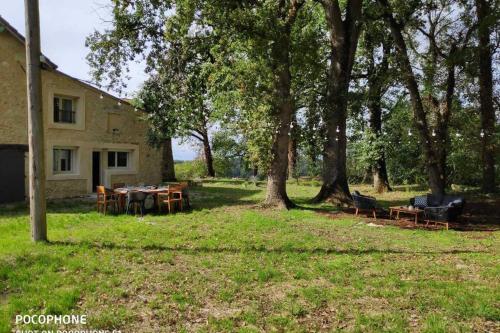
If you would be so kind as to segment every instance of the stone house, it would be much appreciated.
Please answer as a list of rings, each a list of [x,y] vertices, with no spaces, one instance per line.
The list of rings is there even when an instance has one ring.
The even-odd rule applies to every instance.
[[[59,71],[56,65],[42,55],[42,83],[47,187],[47,198],[70,197],[84,195],[95,191],[95,187],[100,184],[110,187],[114,183],[136,184],[140,183],[153,184],[161,182],[161,167],[162,149],[150,147],[147,142],[147,125],[142,119],[143,112],[135,110],[129,103]],[[27,89],[26,85],[24,37],[0,16],[0,202],[24,200],[27,195],[27,142]]]

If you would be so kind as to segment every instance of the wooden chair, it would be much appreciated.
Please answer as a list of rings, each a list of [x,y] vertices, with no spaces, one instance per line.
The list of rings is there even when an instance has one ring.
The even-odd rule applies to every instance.
[[[118,200],[116,196],[112,190],[108,189],[103,186],[97,186],[97,211],[100,212],[102,211],[105,215],[107,212],[107,207],[109,206],[113,206],[116,213],[118,210]]]
[[[126,195],[117,195],[118,202],[120,211],[125,211],[126,199]],[[114,190],[120,188],[125,188],[127,184],[123,183],[113,183],[112,185],[112,189]]]
[[[168,212],[171,213],[173,208],[176,203],[180,204],[179,205],[180,210],[182,211],[183,207],[182,202],[183,202],[183,198],[182,187],[178,185],[176,186],[170,186],[167,192],[158,193],[158,209],[161,214],[162,205],[167,205],[168,209]]]

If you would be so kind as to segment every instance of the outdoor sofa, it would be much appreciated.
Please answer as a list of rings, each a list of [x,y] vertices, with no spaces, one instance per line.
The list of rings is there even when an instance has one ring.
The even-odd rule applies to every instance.
[[[427,195],[419,196],[410,199],[410,205],[416,208],[423,209],[424,211],[424,217],[426,220],[437,221],[443,221],[447,222],[456,221],[458,217],[462,214],[465,204],[464,198],[457,196],[445,195],[440,198],[434,195],[428,194]]]

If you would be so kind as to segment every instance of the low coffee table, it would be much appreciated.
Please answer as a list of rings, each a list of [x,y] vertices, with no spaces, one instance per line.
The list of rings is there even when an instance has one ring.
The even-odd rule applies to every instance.
[[[412,209],[407,208],[409,207],[401,206],[392,206],[394,207],[390,207],[390,214],[389,218],[392,219],[393,212],[396,213],[396,219],[399,220],[399,216],[401,212],[402,213],[415,216],[414,217],[415,225],[419,224],[418,223],[418,215],[423,214],[424,210],[416,208]]]

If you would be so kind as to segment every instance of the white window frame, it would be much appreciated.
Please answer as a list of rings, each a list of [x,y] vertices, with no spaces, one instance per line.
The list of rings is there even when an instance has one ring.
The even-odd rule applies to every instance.
[[[110,169],[120,169],[124,170],[126,169],[130,169],[131,156],[131,152],[130,151],[116,150],[109,150],[107,156],[108,159],[107,164],[107,168]],[[118,153],[126,153],[127,160],[126,162],[126,166],[118,166]],[[109,163],[109,157],[110,153],[114,153],[114,166],[110,166]]]
[[[61,175],[76,174],[77,170],[77,148],[73,147],[53,147],[52,152],[52,173],[55,175]],[[70,169],[68,170],[63,171],[59,170],[56,170],[56,167],[57,163],[55,163],[56,155],[56,150],[66,150],[70,151]]]
[[[85,105],[86,105],[85,92],[83,89],[61,89],[50,84],[45,87],[47,90],[47,97],[44,108],[44,115],[46,119],[48,128],[52,128],[72,130],[84,131],[86,126]],[[54,122],[54,98],[62,98],[73,99],[73,109],[75,113],[75,123],[59,122]]]
[[[77,123],[78,119],[78,97],[59,94],[54,94],[53,99],[53,101],[58,98],[60,107],[64,106],[63,105],[63,100],[67,100],[71,101],[71,110],[74,114],[73,115],[73,122],[67,122],[59,120],[60,121],[55,121],[54,117],[54,113],[55,103],[53,104],[52,115],[53,122],[56,124],[61,124],[74,125]]]

